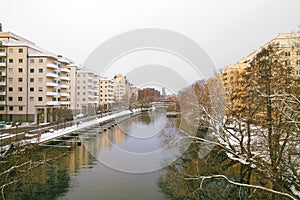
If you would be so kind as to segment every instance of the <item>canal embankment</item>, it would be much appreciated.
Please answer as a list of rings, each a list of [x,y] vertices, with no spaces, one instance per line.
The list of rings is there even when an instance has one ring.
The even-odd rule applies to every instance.
[[[12,145],[14,146],[16,142],[22,146],[30,144],[37,144],[46,143],[59,138],[73,133],[79,130],[98,124],[102,126],[110,123],[110,126],[114,126],[115,124],[127,119],[133,116],[137,115],[141,112],[140,109],[134,109],[130,110],[125,110],[111,114],[112,115],[100,116],[86,119],[86,118],[79,119],[70,124],[59,129],[55,129],[51,127],[33,130],[29,133],[17,133],[16,136],[21,136],[19,135],[25,136],[25,139],[19,140],[6,145],[0,147],[0,154],[8,150]],[[4,137],[15,137],[11,135],[8,135]]]

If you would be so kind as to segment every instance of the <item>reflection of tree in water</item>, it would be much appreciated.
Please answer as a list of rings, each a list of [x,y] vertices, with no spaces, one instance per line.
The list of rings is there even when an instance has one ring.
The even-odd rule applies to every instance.
[[[185,153],[171,165],[162,170],[159,182],[159,185],[163,192],[167,194],[172,199],[271,199],[271,193],[260,190],[251,189],[230,184],[223,178],[214,178],[202,179],[198,176],[224,175],[230,180],[241,183],[248,183],[249,179],[249,184],[260,185],[271,189],[271,184],[270,180],[266,179],[263,175],[253,171],[249,173],[249,166],[241,165],[239,162],[229,159],[223,150],[216,146],[213,149],[204,159],[199,154],[201,146],[199,143],[193,143]],[[288,199],[281,196],[276,197],[280,199]],[[248,180],[247,174],[251,174],[251,176]]]
[[[151,122],[151,118],[149,114],[149,112],[144,112],[139,116],[140,120],[139,121],[145,124],[150,124]]]
[[[1,199],[55,199],[67,192],[70,186],[70,175],[69,166],[71,162],[70,152],[64,148],[31,148],[24,151],[20,151],[17,153],[13,153],[2,158],[0,166],[0,183]],[[80,164],[76,162],[75,165]]]

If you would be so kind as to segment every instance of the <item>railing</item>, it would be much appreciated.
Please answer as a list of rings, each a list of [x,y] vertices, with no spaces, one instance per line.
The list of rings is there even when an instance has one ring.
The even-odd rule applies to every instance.
[[[54,87],[58,86],[58,83],[50,82],[46,82],[46,86],[50,86]]]
[[[50,96],[55,96],[59,93],[55,92],[49,92],[51,91],[45,93],[47,94],[45,95]]]

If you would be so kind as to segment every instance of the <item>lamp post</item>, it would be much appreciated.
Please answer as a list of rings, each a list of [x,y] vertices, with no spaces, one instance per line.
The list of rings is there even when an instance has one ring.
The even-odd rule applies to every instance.
[[[15,125],[16,126],[15,137],[15,143],[17,140],[18,127],[19,123],[17,121]]]

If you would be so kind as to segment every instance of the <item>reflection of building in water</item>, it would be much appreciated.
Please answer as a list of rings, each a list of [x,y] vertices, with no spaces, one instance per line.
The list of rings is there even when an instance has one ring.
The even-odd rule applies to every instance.
[[[103,132],[102,135],[98,136],[97,139],[97,147],[98,151],[101,150],[107,149],[111,146],[109,136],[110,133],[106,132]]]
[[[70,175],[74,175],[79,168],[79,167],[84,166],[88,166],[90,162],[91,157],[87,148],[84,147],[84,145],[78,146],[75,143],[72,150],[69,154],[69,171]]]
[[[125,135],[121,130],[119,127],[114,128],[112,131],[113,131],[112,135],[113,133],[113,142],[118,145],[120,145],[124,143]]]

